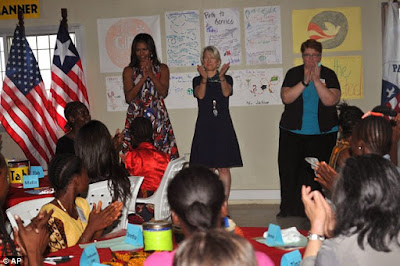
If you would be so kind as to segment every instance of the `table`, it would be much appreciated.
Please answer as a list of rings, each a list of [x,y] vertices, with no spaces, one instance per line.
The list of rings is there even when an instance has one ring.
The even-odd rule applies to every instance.
[[[293,251],[291,250],[284,250],[267,246],[258,242],[252,238],[264,236],[263,235],[263,233],[269,229],[265,227],[239,227],[242,229],[244,236],[252,245],[255,250],[260,251],[268,255],[275,264],[276,265],[280,265],[280,263],[281,259],[284,254]],[[303,256],[305,249],[306,248],[300,248],[299,250],[302,255]],[[301,233],[306,236],[308,231],[300,230],[300,234]]]
[[[269,247],[254,240],[253,238],[262,236],[263,234],[269,228],[263,227],[239,227],[242,229],[244,236],[253,246],[255,250],[260,251],[268,255],[275,264],[276,265],[280,265],[280,261],[283,255],[291,251],[284,250],[271,247]],[[75,246],[65,249],[49,254],[49,256],[61,256],[74,255],[70,262],[62,263],[62,265],[79,265],[80,255],[82,254],[82,250],[79,245],[75,245]],[[106,248],[101,248],[103,249],[98,249],[99,256],[100,258],[100,262],[106,262],[112,260],[112,253],[110,249]],[[302,255],[304,254],[305,248],[300,248],[299,250]],[[299,231],[304,235],[306,235],[306,231]],[[120,233],[116,233],[114,237],[122,235]],[[47,263],[43,265],[48,265]]]
[[[55,195],[53,194],[34,195],[24,192],[27,190],[33,190],[31,189],[16,188],[11,186],[10,186],[4,206],[5,209],[9,208],[21,202],[25,201],[30,200],[47,197],[52,197]],[[50,186],[50,182],[47,176],[44,177],[39,179],[39,186],[42,187],[48,187]]]

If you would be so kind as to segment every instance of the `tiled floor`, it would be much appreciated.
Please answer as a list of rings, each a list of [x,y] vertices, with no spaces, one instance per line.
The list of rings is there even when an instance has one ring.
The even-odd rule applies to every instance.
[[[279,211],[279,204],[229,204],[229,213],[231,218],[238,226],[247,227],[267,227],[271,223],[277,224],[282,228],[286,228],[294,226],[301,230],[309,230],[310,226],[308,219],[299,217],[293,217],[277,218],[276,215]]]

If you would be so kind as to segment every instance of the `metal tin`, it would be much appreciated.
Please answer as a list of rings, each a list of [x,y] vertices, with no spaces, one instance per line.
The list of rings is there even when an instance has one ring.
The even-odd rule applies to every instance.
[[[25,159],[26,160],[20,160],[12,159],[7,161],[8,168],[9,174],[10,185],[14,187],[22,187],[23,185],[23,176],[25,175],[29,175],[30,167],[30,161]]]
[[[152,221],[150,222],[143,223],[144,250],[147,251],[153,250],[156,251],[173,251],[172,230],[172,224],[167,221]]]

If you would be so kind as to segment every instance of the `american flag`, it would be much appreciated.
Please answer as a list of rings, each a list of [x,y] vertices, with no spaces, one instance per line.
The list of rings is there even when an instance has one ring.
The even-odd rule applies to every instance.
[[[64,109],[67,103],[73,101],[79,101],[85,104],[89,108],[89,104],[84,74],[80,57],[70,37],[66,27],[63,23],[61,23],[58,31],[56,44],[54,52],[53,62],[51,70],[52,72],[51,95],[51,113],[58,126],[65,131],[65,127],[66,121],[64,115]]]
[[[47,164],[54,154],[57,138],[55,124],[47,110],[48,100],[44,85],[37,62],[26,39],[23,27],[17,26],[11,48],[9,57],[6,68],[6,75],[3,84],[3,90],[1,93],[1,105],[0,109],[1,117],[1,122],[8,133],[17,143],[30,161],[32,165],[40,165],[47,170]]]

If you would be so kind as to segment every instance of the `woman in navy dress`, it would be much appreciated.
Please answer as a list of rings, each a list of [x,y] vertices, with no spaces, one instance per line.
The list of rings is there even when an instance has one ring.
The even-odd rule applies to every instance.
[[[221,62],[219,51],[214,46],[207,46],[203,51],[201,61],[203,66],[197,66],[200,76],[193,78],[194,95],[197,99],[198,103],[198,115],[191,150],[190,164],[201,164],[219,172],[219,175],[224,184],[226,198],[228,199],[230,191],[231,181],[230,167],[243,167],[239,146],[236,135],[229,112],[229,98],[232,94],[233,79],[230,75],[225,75],[229,67],[229,63],[222,65],[220,72],[219,69]]]

